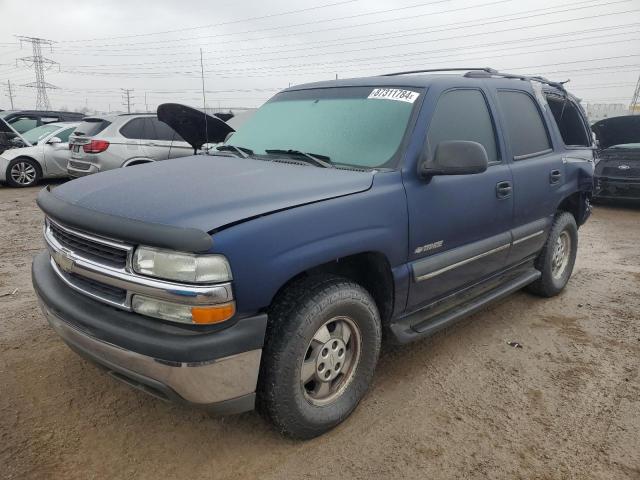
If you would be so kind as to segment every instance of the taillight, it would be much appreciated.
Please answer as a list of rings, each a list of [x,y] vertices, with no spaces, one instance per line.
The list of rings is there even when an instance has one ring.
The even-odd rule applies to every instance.
[[[90,143],[83,145],[83,149],[85,153],[100,153],[106,151],[109,146],[109,142],[104,140],[91,140]]]

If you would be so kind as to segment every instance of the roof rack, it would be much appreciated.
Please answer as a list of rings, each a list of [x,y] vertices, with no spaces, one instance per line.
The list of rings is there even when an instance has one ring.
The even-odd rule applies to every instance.
[[[447,68],[425,69],[397,72],[380,75],[383,76],[396,76],[420,73],[428,73],[452,71],[466,71],[464,76],[470,78],[474,78],[482,77],[486,78],[493,77],[500,77],[510,79],[519,79],[525,81],[534,81],[557,88],[567,94],[564,84],[568,82],[568,80],[564,82],[554,82],[540,76],[531,76],[501,72],[489,67],[473,68],[457,68]]]

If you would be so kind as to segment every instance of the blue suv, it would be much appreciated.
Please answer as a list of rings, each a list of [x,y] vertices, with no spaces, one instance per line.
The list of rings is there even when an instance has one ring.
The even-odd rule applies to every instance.
[[[578,228],[588,219],[593,186],[594,152],[584,111],[562,85],[542,78],[501,73],[491,69],[473,69],[462,73],[412,72],[294,86],[272,97],[214,153],[101,173],[40,191],[37,202],[46,215],[44,233],[48,249],[33,260],[33,284],[50,325],[72,349],[107,369],[111,375],[157,397],[205,406],[219,413],[237,413],[256,407],[284,433],[302,439],[322,434],[348,417],[370,386],[383,337],[401,344],[426,337],[497,299],[523,288],[546,298],[560,293],[571,276],[578,245]]]

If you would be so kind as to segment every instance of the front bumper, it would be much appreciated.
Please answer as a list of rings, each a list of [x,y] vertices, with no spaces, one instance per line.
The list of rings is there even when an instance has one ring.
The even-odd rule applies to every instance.
[[[236,413],[253,409],[266,321],[266,314],[243,318],[224,330],[210,331],[196,330],[168,324],[129,312],[120,311],[84,296],[70,289],[56,275],[51,266],[48,253],[44,252],[34,259],[32,270],[33,283],[46,318],[55,331],[73,350],[103,367],[114,377],[159,398],[203,406],[221,414]]]
[[[594,177],[595,187],[594,198],[599,199],[635,200],[640,200],[640,178],[623,179],[603,177]]]
[[[10,160],[0,156],[0,182],[5,182],[6,180],[7,168],[10,162]]]

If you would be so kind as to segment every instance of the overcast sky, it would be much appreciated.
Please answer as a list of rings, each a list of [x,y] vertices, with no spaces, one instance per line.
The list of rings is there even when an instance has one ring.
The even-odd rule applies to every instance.
[[[14,85],[15,107],[35,108],[35,90],[23,85],[36,80],[33,68],[15,59],[32,55],[31,44],[20,44],[14,35],[36,36],[56,42],[42,50],[45,57],[59,63],[45,71],[45,80],[59,88],[47,91],[53,108],[123,110],[121,88],[134,89],[134,110],[148,108],[153,111],[159,103],[174,101],[202,107],[200,68],[200,47],[203,52],[208,107],[258,106],[277,91],[289,85],[338,77],[342,78],[421,68],[490,66],[501,70],[543,75],[556,80],[570,79],[569,88],[586,103],[629,103],[640,71],[640,0],[538,0],[532,3],[519,0],[283,0],[216,0],[139,0],[79,1],[0,0],[0,108],[9,109],[7,79]]]

